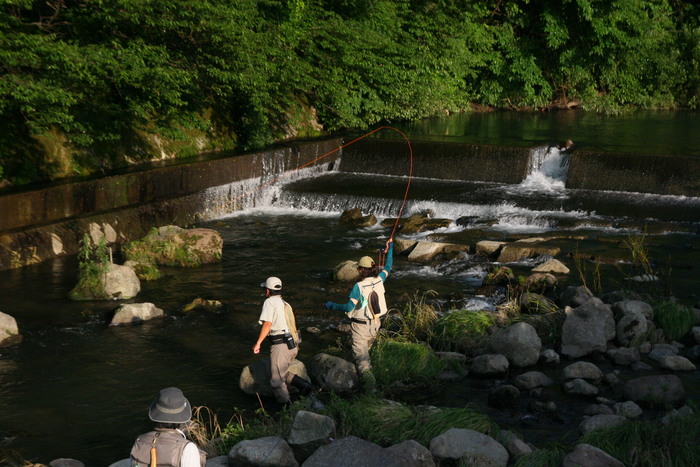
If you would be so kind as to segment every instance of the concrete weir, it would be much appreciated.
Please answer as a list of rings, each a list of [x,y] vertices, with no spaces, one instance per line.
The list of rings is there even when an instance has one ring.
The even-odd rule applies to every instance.
[[[237,209],[238,198],[268,180],[292,171],[342,146],[340,138],[321,141],[293,144],[271,150],[236,156],[190,162],[90,180],[55,185],[43,188],[0,195],[0,269],[16,268],[53,258],[77,253],[82,238],[86,232],[96,240],[103,235],[109,243],[120,243],[142,237],[153,227],[169,224],[186,225],[215,218]],[[336,152],[309,166],[325,167],[337,158]]]

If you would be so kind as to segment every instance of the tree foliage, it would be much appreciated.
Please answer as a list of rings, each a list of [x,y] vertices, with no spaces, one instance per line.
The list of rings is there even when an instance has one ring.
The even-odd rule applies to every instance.
[[[674,0],[238,0],[234,2],[222,0],[3,0],[0,4],[0,117],[4,123],[0,137],[0,177],[16,184],[114,168],[153,158],[154,135],[170,144],[167,152],[183,157],[205,149],[258,148],[292,135],[314,113],[325,129],[363,128],[381,121],[421,118],[442,112],[468,110],[473,103],[500,108],[553,108],[575,100],[591,110],[614,111],[630,108],[698,108],[700,96],[700,8],[694,2]]]

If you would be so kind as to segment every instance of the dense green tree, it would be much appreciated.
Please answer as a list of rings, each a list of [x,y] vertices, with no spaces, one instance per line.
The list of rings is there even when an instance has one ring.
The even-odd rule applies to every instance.
[[[696,108],[700,102],[700,8],[693,2],[674,0],[236,0],[4,0],[0,5],[0,116],[4,124],[0,133],[0,178],[15,184],[106,170],[148,160],[164,152],[181,158],[206,149],[253,149],[314,129],[307,123],[314,117],[328,130],[366,127],[385,120],[414,119],[447,111],[468,110],[472,104],[515,109],[558,107],[572,100],[591,110],[616,111],[631,108]]]

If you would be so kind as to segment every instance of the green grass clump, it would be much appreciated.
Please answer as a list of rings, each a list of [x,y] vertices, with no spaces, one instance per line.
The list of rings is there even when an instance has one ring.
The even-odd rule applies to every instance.
[[[483,340],[487,335],[490,328],[496,324],[496,318],[493,314],[486,312],[463,310],[456,310],[445,314],[435,323],[433,336],[430,343],[442,350],[464,351],[474,347],[478,347]]]
[[[395,315],[398,319],[399,325],[398,334],[404,338],[412,342],[421,341],[427,341],[433,333],[433,327],[439,317],[438,310],[432,305],[427,303],[427,297],[437,295],[437,292],[429,290],[421,294],[416,293],[411,299],[405,302],[402,309]]]
[[[579,441],[595,446],[628,465],[639,467],[692,467],[700,465],[700,414],[696,411],[694,415],[686,417],[674,417],[667,426],[652,422],[640,421],[629,421],[617,427],[596,429],[583,436]]]
[[[446,369],[447,363],[437,357],[427,345],[419,343],[413,343],[387,339],[380,339],[371,350],[371,360],[375,377],[379,386],[387,386],[397,381],[427,382],[434,381],[438,375]]]
[[[666,300],[654,305],[654,311],[653,318],[655,323],[664,330],[665,335],[671,340],[678,340],[690,331],[695,321],[695,318],[692,309],[670,300]]]
[[[551,446],[542,448],[518,458],[515,464],[515,467],[559,467],[561,464],[567,452],[566,446],[560,444],[556,444]]]
[[[97,300],[109,298],[104,289],[107,270],[110,263],[109,252],[104,235],[97,244],[94,245],[90,237],[86,232],[83,237],[78,255],[79,261],[79,273],[77,285],[70,291],[69,295],[72,300]]]
[[[364,395],[356,399],[346,400],[336,396],[326,405],[325,414],[336,420],[338,437],[356,436],[383,446],[389,446],[410,439],[427,446],[431,439],[452,428],[466,428],[490,435],[496,434],[498,427],[488,417],[473,409],[471,405],[461,408],[440,409],[432,407],[413,407],[385,400],[375,395]]]

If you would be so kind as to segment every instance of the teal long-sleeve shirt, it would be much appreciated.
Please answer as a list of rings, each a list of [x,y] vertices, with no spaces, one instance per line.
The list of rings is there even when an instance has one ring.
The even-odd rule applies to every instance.
[[[350,291],[348,302],[343,304],[335,303],[332,304],[331,309],[341,311],[347,313],[353,310],[357,302],[359,302],[361,298],[361,293],[357,282]],[[381,272],[377,275],[382,281],[385,282],[393,266],[393,242],[390,242],[388,252],[387,250],[385,265]]]

